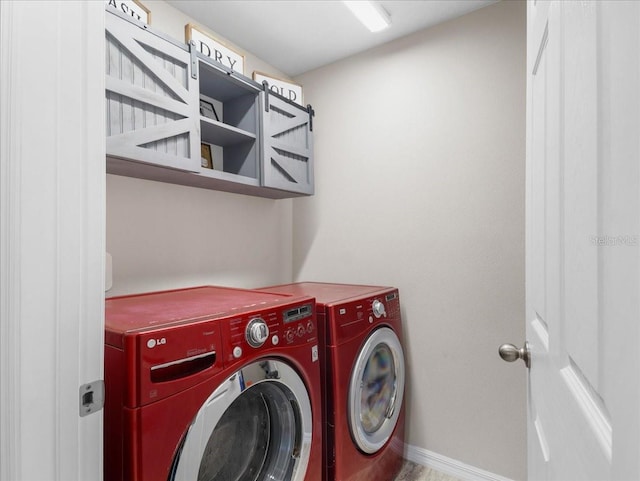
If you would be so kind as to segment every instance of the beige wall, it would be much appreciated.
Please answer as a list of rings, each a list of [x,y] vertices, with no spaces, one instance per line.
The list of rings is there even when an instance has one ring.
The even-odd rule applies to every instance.
[[[108,292],[108,296],[206,284],[215,284],[239,287],[253,287],[291,281],[292,263],[291,200],[272,200],[108,175],[107,180],[107,251],[113,256],[113,288]],[[177,40],[184,41],[184,25],[194,21],[161,0],[143,2],[152,11],[152,26]],[[283,77],[282,73],[247,52],[234,48],[245,55],[245,73],[249,76],[256,70]]]
[[[291,280],[291,200],[271,200],[109,175],[107,179],[107,251],[112,255],[114,272],[113,287],[107,294],[114,295],[208,284],[241,287],[252,287],[287,282]]]
[[[524,177],[525,151],[525,2],[508,1],[499,3],[387,45],[301,76],[306,98],[315,108],[316,196],[293,201],[294,279],[398,285],[404,309],[406,354],[408,365],[408,443],[517,480],[525,478],[525,368],[500,361],[496,347],[505,341],[520,343],[524,340]]]

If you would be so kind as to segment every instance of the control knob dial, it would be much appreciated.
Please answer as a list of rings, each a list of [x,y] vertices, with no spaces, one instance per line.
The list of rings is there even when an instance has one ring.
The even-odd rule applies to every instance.
[[[256,348],[262,346],[268,338],[269,334],[269,329],[267,325],[263,319],[259,318],[254,318],[248,323],[246,330],[246,340],[252,347]]]
[[[384,304],[380,301],[376,299],[376,300],[373,301],[372,306],[373,313],[377,319],[383,316],[387,317],[386,316],[386,312]]]

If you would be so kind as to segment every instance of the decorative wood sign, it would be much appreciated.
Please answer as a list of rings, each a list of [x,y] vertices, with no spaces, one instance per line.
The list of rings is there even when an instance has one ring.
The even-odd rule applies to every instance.
[[[185,27],[185,33],[186,43],[195,42],[196,49],[204,55],[236,72],[244,75],[244,56],[232,50],[208,34],[204,33],[198,26],[188,23]]]
[[[269,89],[294,102],[302,106],[303,104],[302,86],[281,79],[268,76],[260,72],[254,71],[253,74],[253,80],[261,84],[265,79],[268,83]]]
[[[109,7],[111,7],[129,16],[146,24],[151,24],[151,15],[150,10],[146,8],[143,4],[136,0],[105,0],[105,4]]]

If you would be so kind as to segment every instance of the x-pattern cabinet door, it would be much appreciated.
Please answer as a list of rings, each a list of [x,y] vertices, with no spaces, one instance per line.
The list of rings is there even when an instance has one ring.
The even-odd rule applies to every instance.
[[[106,14],[106,104],[107,156],[125,159],[176,169],[195,172],[200,169],[199,138],[197,119],[194,115],[194,105],[198,104],[197,83],[190,74],[190,53],[187,48],[172,43],[145,29],[145,25],[124,21],[113,14]]]
[[[262,143],[263,149],[262,170],[262,186],[274,188],[306,195],[314,194],[312,116],[311,107],[305,108],[284,100],[270,93],[262,93]]]

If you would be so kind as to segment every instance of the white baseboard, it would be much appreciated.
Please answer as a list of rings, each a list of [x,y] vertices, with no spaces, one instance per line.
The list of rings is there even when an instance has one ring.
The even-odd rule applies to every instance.
[[[465,481],[475,481],[479,480],[488,481],[513,481],[508,478],[498,475],[464,463],[430,451],[425,449],[410,445],[405,445],[404,456],[406,459],[420,465],[430,468],[439,472],[459,479]]]

